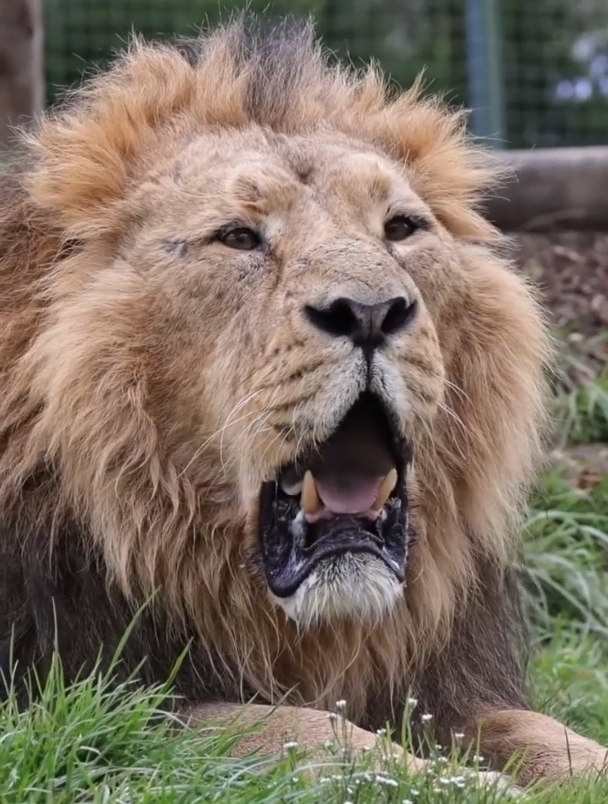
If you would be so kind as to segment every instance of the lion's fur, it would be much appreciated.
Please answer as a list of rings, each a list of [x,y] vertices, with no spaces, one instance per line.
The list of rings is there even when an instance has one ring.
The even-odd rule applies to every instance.
[[[0,589],[0,640],[12,636],[21,662],[42,661],[54,615],[60,627],[82,631],[59,642],[72,669],[95,658],[95,638],[109,640],[150,593],[158,592],[147,624],[134,634],[133,660],[148,655],[152,676],[167,670],[189,637],[194,639],[191,674],[181,687],[187,695],[238,698],[253,694],[272,702],[288,691],[291,702],[324,705],[345,697],[353,720],[381,725],[411,687],[447,726],[492,703],[525,705],[514,635],[518,625],[508,563],[517,547],[514,536],[525,493],[540,456],[548,341],[541,314],[530,290],[501,253],[501,237],[477,209],[497,173],[493,160],[466,136],[464,116],[420,95],[420,87],[392,96],[377,68],[361,74],[329,64],[313,43],[311,29],[284,28],[268,37],[247,34],[244,23],[235,23],[182,47],[135,42],[110,70],[88,81],[59,111],[45,116],[27,137],[25,152],[7,178],[0,211],[0,554],[8,579]],[[224,405],[225,421],[200,422],[194,387],[173,400],[165,391],[196,375],[194,357],[168,322],[180,321],[180,309],[167,313],[125,255],[148,260],[150,245],[132,246],[150,209],[171,214],[168,182],[180,183],[202,132],[235,152],[263,135],[247,133],[251,127],[348,149],[351,142],[393,159],[441,226],[437,258],[452,271],[421,270],[415,277],[434,327],[412,352],[408,372],[419,371],[409,432],[416,464],[411,483],[415,537],[405,598],[383,624],[339,623],[302,634],[268,601],[259,575],[245,568],[251,554],[254,513],[246,493],[288,453],[289,443],[273,445],[258,432],[277,381],[276,366],[254,360],[257,334],[243,326],[236,344],[203,331],[211,349],[224,350],[207,380]],[[237,435],[259,450],[246,466],[238,463]],[[259,371],[248,398],[239,399],[237,377]],[[197,455],[186,448],[185,429],[195,428],[201,440]],[[191,155],[167,178],[163,170],[182,152]],[[248,416],[255,432],[238,425],[233,438],[228,423]],[[239,490],[232,481],[239,466],[244,480]],[[149,321],[156,322],[156,341],[149,336]],[[192,281],[176,269],[176,283]]]

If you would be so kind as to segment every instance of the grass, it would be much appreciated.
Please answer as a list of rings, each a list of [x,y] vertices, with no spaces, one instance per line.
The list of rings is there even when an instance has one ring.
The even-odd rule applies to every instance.
[[[63,684],[60,669],[56,666],[39,702],[28,711],[19,713],[12,700],[0,706],[0,803],[5,804],[194,804],[218,801],[227,804],[264,804],[321,802],[330,804],[385,802],[399,804],[499,804],[512,800],[506,793],[480,787],[475,776],[468,778],[458,751],[446,759],[437,756],[429,774],[415,777],[393,762],[384,761],[381,771],[371,769],[371,763],[355,765],[339,751],[325,763],[312,761],[292,747],[276,762],[256,755],[243,760],[230,757],[234,739],[211,727],[190,732],[176,728],[171,716],[156,718],[165,688],[143,690],[129,685],[113,690],[104,678],[95,674],[69,689]],[[525,554],[522,569],[534,625],[533,689],[536,706],[608,746],[608,478],[598,473],[582,483],[576,469],[558,462],[543,474],[526,527]],[[555,405],[566,435],[561,446],[608,440],[608,376],[600,373],[570,387],[563,383]],[[534,804],[598,804],[608,802],[608,782],[590,776],[561,788],[527,792],[525,800]],[[315,769],[314,779],[305,769]],[[342,742],[339,726],[337,746]]]

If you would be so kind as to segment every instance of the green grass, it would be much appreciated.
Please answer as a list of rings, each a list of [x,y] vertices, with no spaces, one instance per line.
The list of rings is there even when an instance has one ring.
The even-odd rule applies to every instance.
[[[0,706],[0,803],[5,804],[149,804],[195,804],[215,801],[230,804],[269,804],[292,802],[429,804],[498,804],[512,800],[506,794],[479,787],[476,777],[467,778],[458,753],[447,759],[438,758],[426,776],[412,776],[393,762],[386,762],[381,772],[371,770],[371,764],[355,766],[338,749],[323,764],[290,748],[279,761],[257,756],[241,759],[230,758],[234,738],[210,727],[192,732],[177,728],[170,715],[154,720],[166,689],[144,690],[126,685],[113,691],[104,678],[95,675],[66,690],[59,669],[55,669],[40,701],[28,711],[19,712],[12,701]],[[533,693],[536,706],[608,746],[608,476],[587,486],[573,479],[572,468],[557,465],[546,470],[534,499],[525,535],[525,554],[522,569],[534,626]],[[570,387],[562,385],[555,409],[562,414],[564,443],[579,444],[608,439],[608,377],[597,373]],[[608,802],[608,782],[589,776],[563,788],[528,792],[525,801],[541,804],[598,804]],[[314,781],[305,769],[315,769]]]
[[[605,357],[597,358],[598,353],[606,354],[605,350],[608,343],[608,335],[603,334],[582,342],[578,347],[563,349],[555,381],[556,390],[554,409],[554,417],[559,426],[561,444],[583,444],[601,442],[608,442],[608,368],[605,363]]]

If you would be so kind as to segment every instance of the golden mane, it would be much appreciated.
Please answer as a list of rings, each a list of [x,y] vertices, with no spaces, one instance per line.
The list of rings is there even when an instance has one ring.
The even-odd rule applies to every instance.
[[[380,70],[372,65],[361,74],[339,65],[332,66],[315,40],[313,26],[279,29],[269,45],[257,46],[256,34],[241,22],[224,27],[183,48],[135,40],[108,72],[97,76],[74,93],[60,113],[46,116],[28,143],[38,160],[28,185],[33,196],[44,209],[62,209],[61,224],[71,234],[80,235],[90,223],[94,232],[99,232],[99,212],[109,230],[114,230],[120,217],[119,205],[134,171],[172,142],[203,128],[245,127],[253,124],[290,135],[325,129],[377,145],[407,166],[409,180],[447,228],[460,237],[498,240],[497,232],[476,210],[483,192],[496,182],[502,171],[486,150],[474,145],[466,133],[466,112],[446,109],[436,98],[423,98],[421,79],[406,92],[392,94]]]
[[[312,28],[282,28],[277,36],[264,37],[238,21],[180,47],[136,41],[111,67],[76,91],[62,108],[45,116],[25,139],[26,150],[7,179],[0,212],[0,510],[8,521],[22,522],[20,547],[0,543],[0,555],[26,554],[44,522],[49,554],[64,521],[73,520],[89,534],[91,551],[104,559],[108,582],[135,604],[157,590],[170,632],[186,634],[188,622],[217,664],[212,671],[273,701],[293,687],[292,701],[326,703],[346,697],[352,717],[363,719],[378,676],[389,690],[401,690],[408,671],[415,678],[429,657],[450,640],[458,610],[478,595],[483,572],[502,574],[517,545],[515,534],[526,491],[540,457],[548,342],[541,315],[529,289],[496,250],[502,238],[478,211],[484,193],[499,175],[494,160],[466,136],[466,115],[423,97],[419,83],[405,93],[392,93],[376,66],[361,73],[330,63],[314,41]],[[188,475],[163,455],[160,435],[148,409],[151,391],[138,350],[121,351],[100,382],[99,365],[90,366],[91,342],[101,362],[114,359],[115,330],[104,329],[75,336],[81,311],[76,293],[108,250],[116,250],[140,213],[132,193],[140,177],[200,130],[224,131],[254,125],[291,136],[319,132],[370,144],[401,163],[413,188],[453,237],[454,255],[476,279],[475,291],[451,289],[459,308],[444,311],[445,290],[437,285],[433,305],[443,313],[436,324],[447,373],[447,394],[433,428],[411,433],[416,463],[414,510],[417,545],[407,597],[381,626],[345,623],[303,634],[265,603],[265,590],[237,570],[243,559],[244,516],[211,465],[204,468],[210,492],[203,497]],[[479,620],[478,639],[499,639]],[[64,372],[56,356],[65,351],[72,357]],[[23,491],[41,474],[45,479],[29,495]],[[125,316],[145,315],[146,311],[124,311]],[[490,688],[478,692],[488,700]]]

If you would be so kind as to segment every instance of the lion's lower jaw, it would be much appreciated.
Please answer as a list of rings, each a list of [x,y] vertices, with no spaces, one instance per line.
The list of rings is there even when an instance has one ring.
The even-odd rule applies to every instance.
[[[284,610],[288,617],[304,629],[341,620],[356,620],[371,624],[377,623],[390,613],[403,593],[403,587],[382,561],[369,554],[348,554],[333,558],[324,559],[302,583],[293,595],[281,599],[271,593],[272,600]]]

